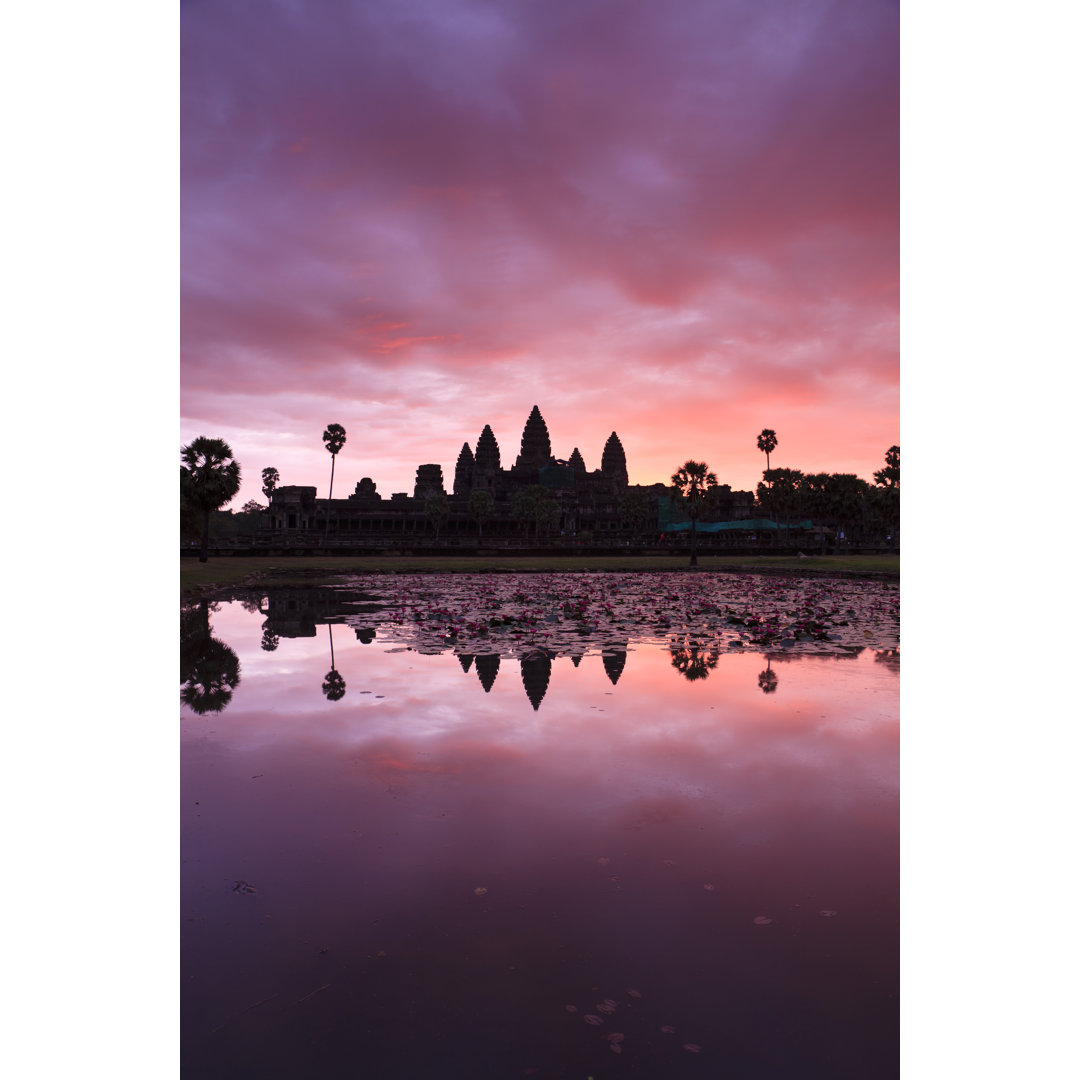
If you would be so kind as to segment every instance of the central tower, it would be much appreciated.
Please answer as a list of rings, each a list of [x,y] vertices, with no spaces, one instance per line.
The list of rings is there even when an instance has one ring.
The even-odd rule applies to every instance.
[[[550,440],[546,424],[537,406],[534,405],[523,430],[520,452],[515,463],[515,470],[537,470],[549,464],[551,457],[551,449]]]

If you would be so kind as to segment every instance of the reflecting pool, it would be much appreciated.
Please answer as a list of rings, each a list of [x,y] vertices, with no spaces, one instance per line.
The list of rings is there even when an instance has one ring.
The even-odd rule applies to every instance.
[[[608,1077],[885,1078],[898,1074],[898,592],[896,584],[703,573],[638,575],[367,575],[346,587],[237,593],[236,599],[186,604],[181,609],[182,913],[182,1034],[185,1077],[566,1078]]]

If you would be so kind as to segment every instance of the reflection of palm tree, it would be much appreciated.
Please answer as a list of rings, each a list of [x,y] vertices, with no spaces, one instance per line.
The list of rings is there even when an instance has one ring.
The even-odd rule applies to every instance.
[[[366,628],[356,628],[355,632],[357,640],[364,644],[368,644],[375,640],[376,632],[374,629]]]
[[[222,642],[212,637],[209,621],[209,603],[204,600],[196,607],[181,610],[181,638],[180,661],[181,701],[199,715],[221,711],[227,706],[240,679],[240,664],[236,653]]]
[[[759,674],[758,679],[758,684],[762,691],[767,694],[775,692],[778,685],[778,676],[771,669],[771,660],[767,660],[767,669]]]
[[[277,650],[279,643],[279,636],[271,629],[268,622],[263,625],[261,644],[262,650],[270,652]]]
[[[475,661],[477,674],[485,692],[490,692],[498,672],[500,664],[500,658],[497,654],[482,654],[477,656]]]
[[[713,649],[706,653],[698,645],[683,644],[671,647],[672,664],[689,682],[707,678],[710,670],[714,669],[717,665],[719,654],[717,650]]]
[[[528,697],[535,711],[539,709],[540,704],[546,692],[550,679],[552,663],[551,656],[541,648],[521,658],[522,679]]]
[[[322,691],[329,701],[336,701],[344,697],[346,690],[345,679],[336,670],[334,658],[332,635],[332,623],[327,623],[330,643],[331,661],[331,671],[327,673],[322,684]]]
[[[326,675],[322,684],[322,691],[329,701],[337,701],[344,697],[346,690],[345,681],[341,674],[332,668]]]

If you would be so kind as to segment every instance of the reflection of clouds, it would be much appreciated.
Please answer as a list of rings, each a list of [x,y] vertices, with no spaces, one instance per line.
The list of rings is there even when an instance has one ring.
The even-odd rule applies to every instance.
[[[197,856],[184,864],[187,944],[205,950],[228,978],[202,981],[210,1028],[267,994],[243,981],[279,957],[282,985],[297,985],[293,1001],[326,982],[366,996],[372,963],[380,976],[378,999],[365,997],[369,1030],[399,1032],[402,1015],[444,1016],[446,971],[456,979],[454,1008],[489,1017],[491,971],[527,971],[530,1004],[577,1002],[579,1028],[601,1035],[580,1020],[611,990],[593,972],[619,973],[618,988],[641,987],[644,1008],[659,1007],[683,1037],[714,1045],[690,1021],[697,1011],[720,1012],[720,1025],[754,1024],[766,1008],[746,987],[776,987],[759,951],[783,938],[807,978],[772,989],[798,1023],[846,1049],[863,1016],[852,1002],[884,1001],[892,971],[896,849],[897,697],[894,673],[867,653],[835,664],[794,657],[784,666],[782,694],[760,693],[761,653],[722,653],[708,679],[689,683],[672,670],[670,654],[658,645],[637,646],[615,683],[601,653],[548,658],[543,708],[535,711],[525,691],[525,664],[504,663],[486,693],[478,675],[499,656],[424,655],[335,633],[335,663],[349,689],[345,699],[330,703],[320,692],[329,652],[328,628],[311,638],[282,638],[275,653],[261,651],[261,617],[225,604],[214,629],[240,656],[246,672],[222,725],[183,717],[184,845]],[[221,886],[240,878],[253,882],[269,919],[251,913],[248,937]],[[356,974],[339,983],[321,972],[344,957]],[[296,945],[316,928],[330,958]],[[506,1010],[530,1017],[511,987]],[[774,923],[761,931],[751,921],[764,912]],[[226,967],[233,955],[259,970]],[[844,934],[844,950],[821,933]],[[687,985],[685,971],[709,972]],[[583,985],[564,988],[568,973]]]
[[[243,612],[240,620],[231,618],[238,606],[227,605],[215,624],[238,644],[246,675],[230,708],[230,727],[214,737],[236,750],[301,743],[352,752],[391,743],[397,760],[457,768],[461,776],[502,754],[528,752],[529,768],[554,774],[583,789],[576,802],[623,800],[645,792],[701,790],[723,799],[751,797],[735,777],[747,773],[788,779],[828,774],[842,763],[850,785],[867,772],[867,757],[893,760],[897,706],[893,673],[869,654],[832,664],[785,653],[784,694],[764,696],[759,689],[760,654],[722,654],[706,682],[688,682],[675,676],[665,649],[640,647],[614,687],[602,656],[587,653],[576,668],[571,658],[536,657],[521,665],[522,679],[495,679],[501,659],[495,654],[474,656],[471,671],[451,652],[426,657],[411,651],[373,651],[350,641],[336,649],[337,666],[350,689],[344,701],[328,702],[321,694],[327,643],[316,638],[283,639],[275,654],[260,651],[260,622]],[[530,678],[543,685],[543,708],[535,712],[528,695]]]

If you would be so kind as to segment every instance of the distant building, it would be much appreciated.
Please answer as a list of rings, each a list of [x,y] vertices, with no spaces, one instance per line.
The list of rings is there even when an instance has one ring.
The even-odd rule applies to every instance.
[[[271,534],[326,533],[336,538],[353,537],[357,540],[427,535],[431,530],[426,501],[435,493],[448,496],[449,516],[440,526],[440,537],[451,543],[533,535],[571,539],[590,535],[595,539],[657,536],[660,502],[673,493],[666,485],[630,485],[624,448],[613,430],[601,452],[599,469],[589,471],[577,446],[566,459],[554,457],[546,424],[536,405],[525,422],[518,455],[510,468],[502,467],[500,449],[490,425],[484,426],[473,449],[466,442],[458,455],[450,493],[445,490],[442,466],[435,464],[418,465],[412,496],[403,492],[384,500],[371,477],[360,479],[351,495],[343,499],[317,499],[315,487],[283,486],[273,491],[268,518]],[[753,516],[753,492],[733,492],[726,486],[713,492],[702,520],[743,519]],[[541,487],[557,508],[539,525],[514,514],[515,494]],[[478,516],[469,500],[477,490],[491,493],[494,508],[489,516]]]

